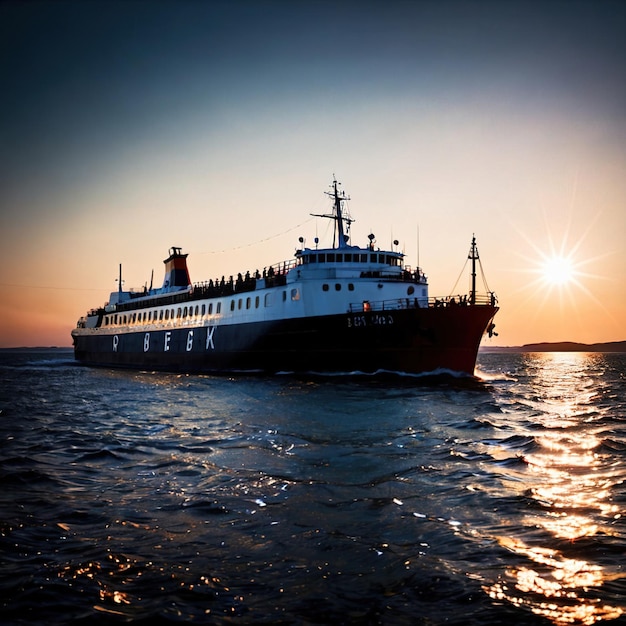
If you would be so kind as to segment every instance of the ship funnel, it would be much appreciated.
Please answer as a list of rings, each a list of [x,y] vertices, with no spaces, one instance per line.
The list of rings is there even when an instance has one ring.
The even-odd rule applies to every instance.
[[[184,288],[190,285],[191,283],[187,266],[186,259],[188,255],[181,252],[182,248],[173,246],[170,250],[170,256],[164,261],[165,267],[165,275],[163,285],[163,289]]]

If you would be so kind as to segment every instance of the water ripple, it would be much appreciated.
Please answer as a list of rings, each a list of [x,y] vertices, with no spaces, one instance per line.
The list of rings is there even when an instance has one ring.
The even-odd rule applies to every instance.
[[[394,378],[221,378],[87,369],[45,353],[2,361],[0,481],[1,620],[7,624],[120,622],[450,624],[588,624],[624,621],[626,586],[623,569],[625,488],[626,404],[623,385],[626,361],[622,355],[480,355],[480,380],[411,381]]]

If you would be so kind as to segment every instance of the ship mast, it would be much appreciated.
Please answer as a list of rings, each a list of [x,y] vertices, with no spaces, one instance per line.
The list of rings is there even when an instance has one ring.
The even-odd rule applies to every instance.
[[[333,206],[334,210],[333,214],[311,214],[312,216],[328,218],[334,220],[335,224],[333,238],[333,248],[341,248],[348,247],[347,243],[349,236],[344,229],[344,221],[346,222],[348,231],[350,225],[354,220],[343,215],[342,201],[351,199],[343,192],[339,193],[338,186],[339,184],[335,178],[333,178],[332,192],[325,192],[329,197],[333,198]]]
[[[476,244],[475,234],[473,236],[470,251],[468,257],[472,262],[471,269],[471,283],[470,300],[470,304],[473,305],[476,303],[476,262],[479,258],[478,251]]]

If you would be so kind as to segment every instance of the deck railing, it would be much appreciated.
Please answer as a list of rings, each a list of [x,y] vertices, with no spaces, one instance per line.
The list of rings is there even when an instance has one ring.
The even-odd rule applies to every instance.
[[[427,299],[414,297],[410,297],[375,301],[371,301],[367,300],[356,303],[350,303],[349,308],[349,313],[359,313],[371,311],[388,311],[421,308],[443,308],[459,306],[463,307],[479,305],[484,306],[488,305],[495,306],[497,301],[494,293],[488,294],[475,294],[474,303],[470,303],[470,296],[465,296],[447,297],[443,298],[431,297]]]

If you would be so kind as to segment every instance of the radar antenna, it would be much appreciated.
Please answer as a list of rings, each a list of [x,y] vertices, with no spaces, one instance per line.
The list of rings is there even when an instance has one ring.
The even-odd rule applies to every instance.
[[[333,238],[333,248],[343,248],[348,247],[349,233],[350,225],[355,221],[344,213],[343,202],[351,199],[343,192],[338,191],[339,184],[335,178],[333,178],[332,192],[325,192],[325,194],[332,198],[334,211],[332,214],[310,214],[313,216],[326,218],[334,220],[335,224]],[[344,230],[344,221],[347,227]]]

